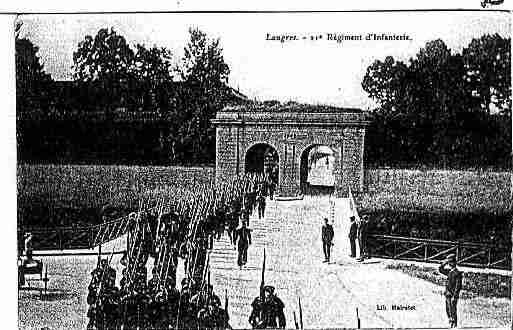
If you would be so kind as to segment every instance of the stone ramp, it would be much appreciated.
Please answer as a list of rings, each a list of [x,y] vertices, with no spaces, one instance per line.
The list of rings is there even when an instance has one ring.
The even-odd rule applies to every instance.
[[[429,282],[409,276],[401,272],[384,268],[389,262],[373,258],[361,264],[349,257],[349,243],[347,237],[349,226],[349,208],[347,199],[334,199],[335,211],[330,212],[330,203],[327,197],[306,197],[301,201],[267,201],[266,218],[259,220],[254,213],[250,220],[253,242],[248,251],[248,265],[240,271],[236,263],[237,254],[226,235],[215,243],[211,256],[212,283],[223,302],[226,289],[229,300],[229,310],[232,327],[237,328],[249,328],[248,318],[251,311],[250,303],[259,293],[263,249],[266,248],[267,260],[265,278],[267,284],[275,286],[277,294],[284,302],[287,327],[294,328],[293,311],[298,316],[298,296],[302,300],[304,328],[353,328],[357,326],[356,311],[358,307],[362,327],[384,327],[443,328],[447,326],[443,288]],[[335,237],[331,264],[322,263],[323,259],[321,236],[322,218],[330,217],[333,212]],[[498,326],[505,322],[491,319],[465,312],[470,304],[470,300],[460,300],[460,322],[463,327]],[[411,310],[393,310],[393,305],[406,307],[410,306]]]

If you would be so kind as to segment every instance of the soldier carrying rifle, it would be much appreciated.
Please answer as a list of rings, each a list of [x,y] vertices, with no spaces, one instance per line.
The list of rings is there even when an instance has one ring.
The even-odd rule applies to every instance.
[[[275,288],[272,286],[264,286],[263,291],[263,298],[259,296],[255,298],[252,304],[253,309],[249,319],[250,324],[252,325],[253,329],[278,328],[285,328],[286,324],[286,321],[284,313],[284,304],[280,298],[275,295]]]
[[[265,250],[264,251],[264,255],[261,278],[260,295],[253,300],[252,305],[252,310],[249,321],[253,329],[280,328],[286,328],[286,321],[284,313],[284,302],[274,294],[275,289],[273,286],[265,285],[265,263],[266,259]]]

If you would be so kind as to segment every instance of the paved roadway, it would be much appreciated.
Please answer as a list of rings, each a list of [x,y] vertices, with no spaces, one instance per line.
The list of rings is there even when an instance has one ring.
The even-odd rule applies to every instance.
[[[286,308],[287,327],[294,327],[293,311],[299,316],[298,298],[301,298],[304,328],[352,328],[357,326],[356,311],[358,307],[362,327],[386,327],[439,328],[447,326],[443,288],[429,282],[408,276],[400,271],[385,269],[387,261],[372,259],[361,264],[348,256],[349,244],[347,239],[348,225],[348,204],[346,199],[335,199],[334,215],[335,245],[331,264],[324,264],[320,235],[323,217],[330,217],[330,204],[327,198],[309,197],[302,201],[268,201],[266,217],[260,220],[254,214],[250,220],[253,242],[248,251],[248,265],[241,271],[236,264],[237,254],[226,235],[216,243],[211,255],[212,281],[223,302],[226,290],[229,300],[231,323],[234,328],[248,328],[249,324],[247,320],[251,310],[250,304],[259,291],[263,251],[265,247],[267,258],[265,279],[267,284],[274,285],[278,296],[284,301]],[[497,326],[505,324],[505,320],[488,320],[487,314],[467,313],[469,301],[460,299],[460,312],[461,326]],[[415,310],[391,310],[393,304],[414,306]],[[378,305],[384,305],[387,310],[378,310]]]

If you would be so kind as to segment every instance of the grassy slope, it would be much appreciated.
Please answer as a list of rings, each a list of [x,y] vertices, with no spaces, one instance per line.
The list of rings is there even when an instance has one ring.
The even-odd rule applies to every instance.
[[[414,210],[420,210],[430,212],[486,212],[502,214],[511,210],[511,174],[506,172],[454,171],[440,171],[432,170],[428,171],[406,170],[371,170],[366,173],[367,192],[361,196],[361,207],[370,210],[379,210],[388,209],[409,211]]]
[[[67,165],[19,165],[17,171],[18,204],[31,204],[50,205],[56,207],[89,208],[98,208],[107,203],[117,207],[126,208],[136,205],[138,196],[146,191],[168,186],[193,186],[212,182],[213,168],[133,166]]]

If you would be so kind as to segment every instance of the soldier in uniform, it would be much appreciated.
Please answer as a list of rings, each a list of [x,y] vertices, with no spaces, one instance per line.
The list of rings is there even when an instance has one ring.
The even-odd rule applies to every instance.
[[[357,225],[356,220],[354,216],[350,216],[350,228],[348,238],[349,236],[350,248],[351,250],[350,257],[355,258],[356,256],[356,247],[357,229]]]
[[[159,279],[157,269],[155,266],[152,270],[152,277],[148,282],[148,294],[151,296],[156,296],[159,291]]]
[[[457,269],[456,264],[456,257],[454,254],[450,254],[443,263],[439,266],[439,272],[447,276],[447,280],[445,293],[446,303],[446,311],[449,321],[450,327],[452,328],[457,327],[457,304],[462,284],[462,272]]]
[[[258,215],[259,219],[263,218],[265,216],[266,200],[265,196],[263,194],[259,194],[258,198],[257,196],[258,208]]]
[[[103,329],[116,329],[119,322],[121,313],[120,306],[120,291],[113,283],[110,279],[106,284],[104,289],[101,293],[101,311],[102,316],[101,321],[103,321]]]
[[[249,318],[249,321],[253,329],[278,328],[286,328],[286,321],[284,313],[284,305],[280,298],[277,297],[274,293],[274,287],[270,286],[265,286],[263,289],[263,300],[260,296],[255,298],[252,304],[252,312]]]
[[[333,244],[332,241],[333,241],[334,233],[333,226],[328,222],[328,218],[324,218],[325,223],[322,229],[322,236],[323,250],[325,258],[324,262],[328,262],[329,264],[331,253],[331,248]]]
[[[246,227],[246,223],[243,221],[240,228],[235,231],[234,236],[234,242],[237,242],[238,254],[238,265],[241,269],[247,262],[247,252],[248,248],[251,243],[251,233],[250,229]]]
[[[197,316],[200,329],[210,329],[217,330],[226,329],[230,329],[229,323],[229,318],[228,313],[224,309],[220,308],[221,304],[219,298],[215,299],[212,299],[209,304],[205,306],[200,309]]]
[[[360,253],[360,257],[356,260],[360,262],[367,258],[370,258],[369,254],[368,256],[367,245],[368,219],[368,215],[363,215],[361,219],[357,224],[357,236],[359,245]]]

